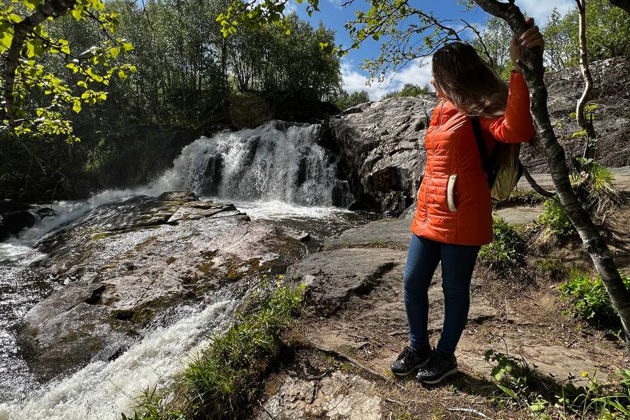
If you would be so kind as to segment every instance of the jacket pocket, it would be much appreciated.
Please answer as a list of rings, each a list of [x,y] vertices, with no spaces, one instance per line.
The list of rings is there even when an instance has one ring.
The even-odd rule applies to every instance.
[[[453,174],[449,176],[449,177],[447,185],[447,203],[449,211],[454,212],[457,210],[455,202],[455,186],[457,178],[457,174]]]

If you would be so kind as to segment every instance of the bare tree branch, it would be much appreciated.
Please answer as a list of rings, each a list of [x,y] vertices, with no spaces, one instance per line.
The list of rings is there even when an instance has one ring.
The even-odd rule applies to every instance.
[[[592,119],[587,119],[585,113],[585,107],[588,100],[590,99],[593,85],[593,79],[590,70],[588,60],[588,53],[586,37],[586,0],[576,0],[578,12],[578,29],[579,39],[580,67],[585,86],[583,92],[576,105],[576,119],[578,124],[586,133],[586,142],[583,155],[586,158],[594,158],[595,152],[595,145],[596,133],[593,124]]]

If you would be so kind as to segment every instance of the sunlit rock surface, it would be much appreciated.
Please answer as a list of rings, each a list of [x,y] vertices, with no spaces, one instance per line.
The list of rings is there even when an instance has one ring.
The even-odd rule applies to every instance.
[[[173,192],[154,197],[141,196],[119,203],[112,203],[95,208],[77,222],[63,228],[40,241],[38,248],[50,256],[40,262],[39,276],[54,277],[67,284],[33,307],[25,316],[19,338],[26,361],[38,379],[47,380],[63,372],[80,367],[91,361],[115,359],[140,338],[146,326],[164,321],[172,310],[180,304],[194,302],[206,304],[210,292],[220,289],[223,296],[242,296],[248,289],[248,282],[266,272],[280,272],[304,252],[304,247],[297,239],[287,236],[271,224],[249,221],[249,217],[232,206],[200,201],[193,193]]]

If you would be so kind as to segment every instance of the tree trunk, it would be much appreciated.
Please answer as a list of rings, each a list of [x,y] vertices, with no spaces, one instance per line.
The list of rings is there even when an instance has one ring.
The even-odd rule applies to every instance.
[[[552,177],[561,204],[576,229],[600,276],[611,300],[620,317],[628,350],[630,353],[630,291],[624,285],[611,254],[602,236],[581,204],[571,186],[569,179],[569,170],[566,163],[564,150],[557,140],[551,123],[547,106],[548,93],[543,76],[544,71],[542,50],[538,48],[526,49],[522,65],[525,77],[531,96],[531,110],[538,135],[544,147]],[[496,0],[474,0],[483,10],[506,21],[518,36],[528,29],[526,21],[521,11],[512,0],[508,3],[503,3]]]
[[[596,134],[591,117],[587,118],[585,114],[585,106],[591,95],[593,84],[593,79],[590,70],[588,60],[588,53],[586,37],[586,0],[576,0],[578,11],[579,23],[578,27],[580,56],[580,68],[585,84],[584,90],[576,105],[576,121],[586,134],[586,143],[583,154],[584,158],[595,158],[595,150]]]

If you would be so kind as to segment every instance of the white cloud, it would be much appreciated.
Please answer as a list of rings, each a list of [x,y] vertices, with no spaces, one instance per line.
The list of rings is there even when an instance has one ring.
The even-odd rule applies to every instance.
[[[557,8],[560,13],[563,14],[576,7],[575,0],[517,0],[516,5],[520,7],[527,15],[533,17],[538,25],[543,26],[547,24],[549,16],[554,8]]]
[[[338,8],[341,8],[343,3],[345,3],[345,0],[328,0],[328,2],[332,4],[334,6]]]
[[[400,71],[396,73],[391,72],[385,77],[383,82],[379,84],[376,80],[368,87],[368,78],[365,74],[360,72],[349,62],[343,60],[341,67],[344,89],[351,93],[356,91],[367,90],[371,100],[379,100],[383,95],[392,91],[399,90],[407,83],[415,84],[420,86],[429,85],[432,77],[431,72],[431,57],[426,58],[414,60],[408,64]]]

